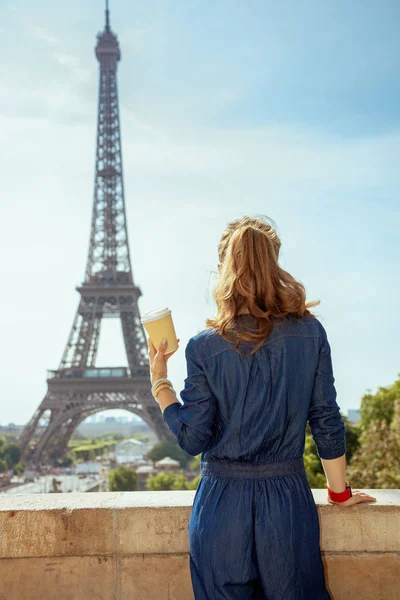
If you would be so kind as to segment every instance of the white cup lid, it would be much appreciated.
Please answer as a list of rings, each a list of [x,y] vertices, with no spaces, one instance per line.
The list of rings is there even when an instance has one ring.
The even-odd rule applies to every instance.
[[[163,309],[159,309],[152,311],[151,311],[142,316],[141,321],[143,323],[144,323],[160,319],[171,314],[171,310],[167,308],[161,308]]]

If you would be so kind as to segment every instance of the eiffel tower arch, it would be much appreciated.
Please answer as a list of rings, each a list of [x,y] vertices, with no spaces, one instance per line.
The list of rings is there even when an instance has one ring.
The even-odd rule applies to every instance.
[[[117,65],[121,58],[118,40],[110,27],[108,5],[107,1],[105,29],[98,34],[95,52],[100,65],[95,182],[89,249],[84,281],[77,289],[80,299],[68,340],[58,369],[48,373],[48,389],[44,399],[21,435],[20,444],[25,460],[37,464],[46,456],[63,456],[74,429],[89,416],[105,409],[125,409],[141,417],[154,431],[159,439],[173,439],[151,394],[145,333],[141,323],[138,302],[141,292],[133,280],[128,240],[124,193],[117,80]],[[104,317],[120,319],[128,366],[123,367],[95,368],[101,322]]]

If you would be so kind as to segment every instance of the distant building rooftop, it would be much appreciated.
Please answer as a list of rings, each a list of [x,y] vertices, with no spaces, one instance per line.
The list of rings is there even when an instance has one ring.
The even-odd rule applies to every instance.
[[[154,468],[152,465],[142,465],[137,468],[136,471],[137,474],[148,474],[153,473],[155,469]]]
[[[180,467],[180,462],[176,460],[169,457],[165,457],[155,463],[156,467]]]

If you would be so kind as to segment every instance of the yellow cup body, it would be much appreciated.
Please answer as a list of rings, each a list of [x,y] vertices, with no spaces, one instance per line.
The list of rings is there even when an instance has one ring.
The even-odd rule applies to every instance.
[[[178,343],[172,316],[171,314],[155,320],[144,322],[143,325],[146,330],[149,337],[157,350],[158,350],[163,339],[167,339],[167,347],[166,354],[176,351],[178,347]]]

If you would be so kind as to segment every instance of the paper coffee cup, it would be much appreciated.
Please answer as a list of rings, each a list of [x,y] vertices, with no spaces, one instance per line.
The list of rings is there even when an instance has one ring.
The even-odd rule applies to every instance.
[[[178,343],[171,312],[167,307],[162,309],[158,309],[147,313],[141,318],[141,322],[146,330],[149,337],[157,351],[163,339],[167,339],[167,348],[165,354],[168,354],[178,349]]]

